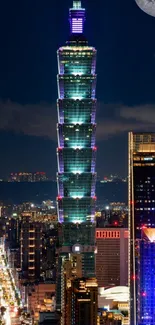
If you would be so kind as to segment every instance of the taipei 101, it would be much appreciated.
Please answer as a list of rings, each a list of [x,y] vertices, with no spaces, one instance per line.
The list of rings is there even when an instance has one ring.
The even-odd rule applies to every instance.
[[[22,1],[18,3],[7,0],[1,3],[0,14],[0,37],[1,41],[0,62],[0,145],[1,149],[0,168],[0,325],[155,325],[155,127],[155,44],[154,40],[155,28],[155,0],[95,1],[79,0],[51,1],[53,0]]]

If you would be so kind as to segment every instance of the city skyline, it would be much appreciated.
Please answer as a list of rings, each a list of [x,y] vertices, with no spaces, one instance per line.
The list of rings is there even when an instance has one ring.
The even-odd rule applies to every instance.
[[[155,132],[153,132],[155,111],[154,75],[155,71],[155,46],[150,37],[154,35],[155,19],[145,14],[146,3],[153,6],[154,0],[119,0],[111,6],[105,1],[81,0],[67,0],[61,4],[48,0],[43,4],[41,0],[31,4],[29,0],[11,8],[11,0],[6,0],[7,5],[3,4],[2,27],[3,27],[1,60],[2,70],[0,82],[0,141],[1,149],[0,172],[1,197],[0,208],[0,269],[0,291],[1,297],[0,324],[11,325],[29,324],[42,325],[48,324],[67,325],[122,325],[155,325],[155,196]],[[6,26],[3,18],[10,2]]]
[[[56,149],[56,133],[55,126],[57,118],[56,114],[55,99],[57,95],[55,76],[57,67],[55,53],[59,45],[64,43],[68,29],[66,8],[71,6],[71,1],[62,2],[62,12],[59,11],[59,4],[48,0],[43,4],[40,0],[35,4],[31,4],[29,0],[17,7],[8,0],[2,4],[1,31],[2,50],[0,54],[1,61],[0,100],[0,115],[1,119],[0,130],[0,143],[2,150],[2,155],[0,164],[2,176],[7,174],[14,170],[45,170],[48,174],[55,175],[56,167],[55,153]],[[124,4],[123,0],[113,4],[112,9],[110,3],[97,0],[96,4],[84,1],[82,6],[86,6],[90,19],[86,24],[86,34],[92,44],[98,48],[98,99],[99,97],[97,120],[99,125],[97,129],[97,143],[98,149],[97,170],[99,175],[103,169],[103,174],[117,173],[123,176],[127,175],[127,130],[151,130],[154,122],[154,105],[155,101],[154,88],[155,46],[151,39],[154,33],[155,24],[154,19],[142,12],[134,1],[128,0]],[[8,6],[12,15],[8,14]],[[56,13],[52,14],[53,7]],[[93,21],[93,30],[90,22]]]

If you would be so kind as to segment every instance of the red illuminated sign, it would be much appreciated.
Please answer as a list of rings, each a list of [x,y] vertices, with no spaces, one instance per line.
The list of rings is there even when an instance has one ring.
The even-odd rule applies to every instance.
[[[112,230],[114,231],[110,230],[112,231],[107,230],[103,230],[101,231],[97,230],[96,233],[96,238],[99,239],[104,239],[102,238],[111,239],[119,239],[120,237],[120,231],[116,230],[118,231]]]

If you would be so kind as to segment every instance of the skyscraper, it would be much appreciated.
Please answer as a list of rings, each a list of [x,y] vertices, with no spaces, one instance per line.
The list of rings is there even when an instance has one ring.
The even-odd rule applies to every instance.
[[[96,276],[98,283],[98,287],[121,286],[126,286],[128,282],[128,228],[122,228],[116,227],[114,228],[96,228],[96,243],[97,247],[96,264]]]
[[[96,153],[95,138],[96,125],[95,121],[96,111],[96,100],[95,96],[96,78],[95,70],[96,68],[96,51],[94,47],[90,47],[84,35],[85,9],[81,7],[81,1],[73,1],[73,8],[69,9],[70,36],[65,46],[59,48],[57,53],[58,57],[58,98],[57,102],[58,116],[58,124],[57,128],[58,134],[58,146],[57,150],[58,166],[57,182],[58,184],[58,197],[57,199],[59,223],[61,224],[60,231],[60,244],[58,268],[57,303],[57,308],[61,310],[61,305],[63,281],[62,271],[63,261],[68,258],[69,254],[81,254],[82,258],[82,277],[89,278],[94,277],[95,271],[95,260],[94,256],[95,244],[95,188],[96,177],[95,168]]]
[[[131,133],[129,135],[129,229],[130,233],[129,240],[129,266],[130,306],[130,325],[151,325],[155,324],[155,258],[154,260],[155,252],[155,133]]]
[[[32,281],[39,280],[42,267],[41,268],[42,256],[42,224],[39,222],[33,222],[30,220],[30,216],[25,214],[22,218],[21,231],[20,241],[21,261],[21,275],[23,280],[28,280]]]
[[[96,278],[90,278],[88,279],[82,278],[80,279],[76,279],[72,280],[68,287],[66,291],[66,297],[67,305],[66,312],[67,314],[66,325],[74,324],[83,325],[96,325],[97,323],[97,310],[98,308],[97,303],[98,287]]]

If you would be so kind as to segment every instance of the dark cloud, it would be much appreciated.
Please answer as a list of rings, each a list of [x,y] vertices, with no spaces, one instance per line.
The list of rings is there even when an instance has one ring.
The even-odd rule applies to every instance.
[[[52,139],[56,139],[56,121],[57,117],[56,110],[56,105],[50,105],[46,103],[21,105],[22,104],[14,103],[9,100],[5,102],[0,102],[0,129],[7,131],[13,131],[17,133],[23,133],[27,135],[43,137],[47,137]]]
[[[127,123],[127,122],[122,120],[118,121],[110,120],[104,120],[104,122],[98,124],[97,129],[97,136],[98,140],[101,140],[106,139],[115,135],[119,135],[119,134],[131,131],[148,131],[152,128],[151,127],[149,124],[137,123],[130,123],[132,122]]]
[[[104,109],[109,112],[110,112],[108,117],[106,112],[106,118],[101,118],[101,116],[98,120],[97,133],[97,138],[100,140],[116,135],[131,131],[143,131],[141,132],[149,131],[153,131],[155,120],[155,107],[152,105],[133,106],[133,107],[126,106],[119,104],[114,105],[108,104],[110,105],[103,105],[103,111],[105,110]],[[99,110],[99,114],[100,114],[101,108],[100,106]]]
[[[155,123],[155,105],[142,105],[144,106],[126,107],[122,107],[120,110],[120,116],[125,119],[136,120],[136,121],[144,123],[144,124],[149,123],[150,123],[150,126]]]
[[[24,105],[12,102],[8,100],[9,101],[4,102],[0,101],[0,130],[11,131],[18,133],[22,133],[28,135],[42,137],[46,137],[55,141],[56,137],[56,129],[57,117],[56,104],[49,105],[48,103],[31,104]],[[130,131],[151,131],[154,126],[155,120],[155,111],[154,106],[148,106],[128,107],[121,105],[115,106],[115,109],[113,104],[105,105],[100,102],[98,113],[97,138],[99,141],[115,135]]]

